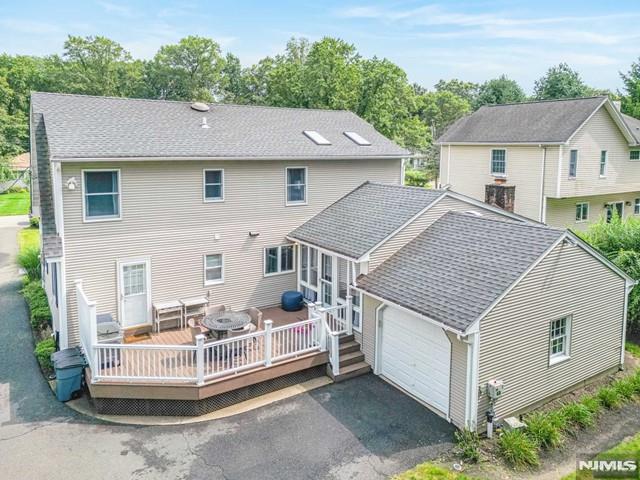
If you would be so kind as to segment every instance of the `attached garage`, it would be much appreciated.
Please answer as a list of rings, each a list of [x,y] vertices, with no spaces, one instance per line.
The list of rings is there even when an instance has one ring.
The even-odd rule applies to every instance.
[[[378,369],[381,375],[418,399],[432,406],[444,414],[448,416],[451,354],[451,344],[443,329],[416,316],[391,306],[387,306],[382,310],[379,325],[379,334]]]

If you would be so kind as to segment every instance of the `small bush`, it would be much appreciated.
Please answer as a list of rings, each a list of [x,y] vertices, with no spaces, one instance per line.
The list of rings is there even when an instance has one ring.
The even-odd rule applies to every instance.
[[[30,226],[34,228],[38,228],[40,223],[40,218],[36,216],[34,216],[29,219]]]
[[[41,271],[40,252],[39,248],[29,247],[22,250],[18,255],[17,259],[19,264],[26,272],[27,277],[31,280],[41,279]]]
[[[613,409],[619,407],[621,403],[621,399],[619,394],[617,390],[612,387],[603,387],[597,392],[597,397],[603,406],[608,409]]]
[[[589,405],[582,402],[572,402],[564,405],[560,410],[560,414],[565,420],[565,431],[570,432],[578,428],[587,428],[592,427],[595,423],[595,415],[592,410],[594,406],[590,401]],[[596,401],[599,409],[599,402]]]
[[[562,420],[559,415],[539,412],[535,412],[526,417],[525,422],[527,426],[526,433],[540,448],[546,449],[559,447],[563,443],[562,424]]]
[[[480,458],[480,438],[476,431],[464,430],[455,432],[455,437],[458,449],[462,458],[468,462],[477,463]]]
[[[521,430],[512,430],[502,433],[498,439],[498,452],[509,465],[516,469],[520,469],[536,467],[540,464],[537,444]]]
[[[625,401],[630,399],[634,396],[635,392],[635,386],[633,382],[632,378],[624,378],[615,382],[612,387],[618,394],[621,400]]]
[[[52,361],[51,360],[51,356],[55,351],[55,342],[53,338],[48,338],[37,343],[34,353],[39,363],[43,369],[48,371],[53,369]]]
[[[598,399],[598,398],[594,396],[588,395],[580,399],[580,403],[586,407],[593,416],[594,418],[601,413],[602,409],[602,405]]]
[[[39,329],[51,323],[52,317],[45,291],[41,286],[39,281],[37,280],[26,283],[22,290],[22,293],[29,307],[32,327]]]

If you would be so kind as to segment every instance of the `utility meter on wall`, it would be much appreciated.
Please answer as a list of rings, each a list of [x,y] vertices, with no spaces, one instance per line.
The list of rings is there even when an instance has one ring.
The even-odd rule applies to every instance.
[[[503,381],[498,379],[492,379],[487,382],[486,392],[490,399],[495,400],[499,399],[503,393],[504,385]]]

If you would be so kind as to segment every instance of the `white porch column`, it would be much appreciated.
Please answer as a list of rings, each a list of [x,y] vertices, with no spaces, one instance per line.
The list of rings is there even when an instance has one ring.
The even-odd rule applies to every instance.
[[[350,335],[353,333],[353,297],[349,292],[346,297],[346,310],[345,314],[346,316],[347,334]],[[348,291],[350,290],[348,287]]]
[[[265,361],[265,366],[271,366],[272,362],[272,328],[273,322],[270,318],[264,321],[265,332],[264,335],[265,335],[264,339]]]
[[[196,336],[196,348],[197,346],[196,355],[196,369],[197,385],[204,385],[204,348],[205,336],[201,334]]]

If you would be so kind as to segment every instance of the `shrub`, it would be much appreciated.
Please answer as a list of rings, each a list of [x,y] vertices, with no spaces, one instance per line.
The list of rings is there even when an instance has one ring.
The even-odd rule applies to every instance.
[[[599,400],[604,407],[608,409],[613,409],[619,407],[621,403],[621,399],[619,394],[617,390],[612,387],[603,387],[598,391],[597,396]]]
[[[32,216],[29,220],[30,226],[36,228],[38,228],[40,223],[40,218],[36,216]]]
[[[29,307],[30,312],[31,324],[33,328],[42,328],[47,324],[51,324],[51,320],[52,318],[45,291],[41,286],[39,280],[35,280],[25,284],[22,290],[22,293]]]
[[[53,338],[48,338],[37,343],[34,353],[39,363],[44,370],[52,370],[53,368],[51,359],[51,355],[55,352],[55,342]]]
[[[31,280],[41,279],[41,271],[40,252],[39,248],[33,247],[29,247],[22,250],[18,255],[18,263],[26,271],[27,277]]]
[[[565,419],[565,431],[569,432],[576,428],[585,428],[592,427],[595,423],[595,412],[591,409],[596,409],[591,400],[585,402],[573,402],[565,404],[560,410],[560,415]],[[600,405],[598,401],[594,399],[598,405],[597,409],[599,409]]]
[[[612,387],[623,401],[631,399],[635,393],[635,386],[631,377],[629,378],[624,378],[617,381],[612,385]]]
[[[598,398],[594,396],[588,395],[580,399],[580,403],[585,406],[594,417],[600,414],[602,410],[602,405],[598,399]]]
[[[527,426],[526,433],[539,447],[546,449],[559,447],[563,443],[562,424],[562,420],[560,416],[556,414],[535,412],[526,417],[525,422]]]
[[[405,184],[409,186],[414,186],[425,187],[429,180],[427,172],[423,170],[407,169],[405,172]]]
[[[480,438],[476,431],[464,430],[455,432],[455,437],[458,449],[462,458],[468,462],[477,463],[480,458]]]
[[[521,469],[539,466],[539,461],[538,448],[536,443],[521,430],[511,430],[501,434],[497,443],[499,453],[506,462],[515,469]]]

